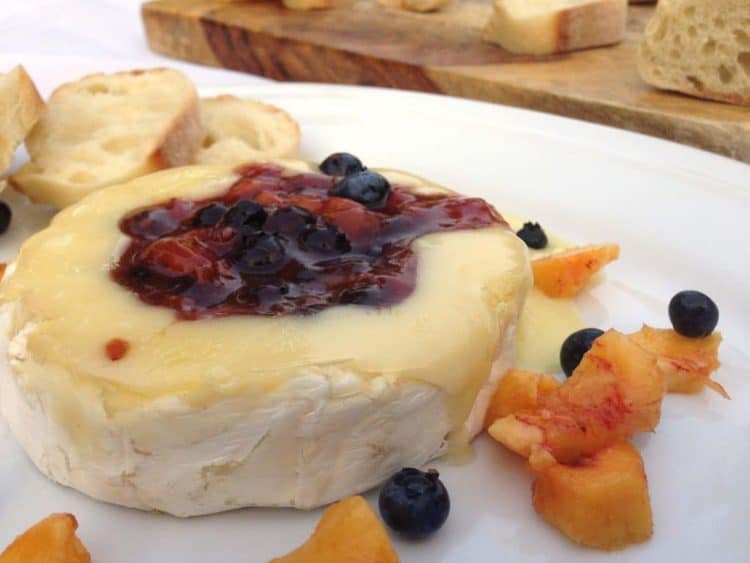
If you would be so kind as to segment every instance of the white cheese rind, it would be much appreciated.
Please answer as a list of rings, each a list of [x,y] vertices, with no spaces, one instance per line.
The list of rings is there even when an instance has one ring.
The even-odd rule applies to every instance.
[[[373,488],[403,466],[421,466],[444,453],[451,422],[442,389],[420,382],[389,382],[385,376],[366,381],[354,373],[308,374],[291,380],[286,387],[267,396],[260,404],[246,397],[233,397],[198,410],[176,398],[160,398],[154,404],[124,413],[108,414],[94,396],[80,395],[77,404],[64,404],[55,386],[26,385],[24,374],[44,370],[65,385],[65,371],[37,365],[25,352],[25,333],[34,328],[30,325],[7,344],[1,342],[11,362],[0,370],[0,408],[14,434],[37,468],[51,479],[103,501],[140,509],[161,511],[182,517],[214,513],[246,506],[280,506],[310,509]],[[472,436],[480,429],[487,403],[497,381],[485,385],[465,426]],[[68,424],[59,419],[74,410],[96,439],[83,441],[67,432]],[[513,330],[509,330],[494,367],[492,381],[505,372],[512,357]],[[0,308],[0,330],[7,335],[13,304]]]

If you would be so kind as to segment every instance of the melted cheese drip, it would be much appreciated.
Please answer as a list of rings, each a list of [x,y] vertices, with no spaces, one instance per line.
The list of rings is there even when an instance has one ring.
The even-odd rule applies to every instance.
[[[515,367],[518,369],[553,374],[560,372],[559,353],[561,345],[567,336],[585,326],[575,301],[571,299],[550,298],[534,287],[529,292],[522,312],[517,331]],[[529,249],[529,256],[532,261],[575,246],[566,240],[546,230],[548,245],[541,250]],[[525,221],[513,215],[504,213],[504,217],[514,231],[518,231]]]
[[[562,343],[570,334],[584,327],[584,323],[574,301],[569,299],[556,299],[548,297],[536,288],[532,288],[529,293],[520,319],[517,331],[515,368],[523,370],[552,374],[560,372],[559,354]]]

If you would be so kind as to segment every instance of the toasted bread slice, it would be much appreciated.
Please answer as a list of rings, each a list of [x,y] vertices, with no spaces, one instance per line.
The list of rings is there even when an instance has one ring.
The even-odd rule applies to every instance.
[[[189,79],[178,71],[167,69],[152,69],[106,74],[95,74],[59,87],[49,99],[47,111],[25,141],[31,160],[9,179],[12,185],[36,201],[63,207],[75,202],[94,190],[164,168],[191,163],[204,135],[196,91]]]
[[[647,83],[660,88],[678,91],[700,97],[750,106],[750,0],[660,0],[654,16],[647,26],[639,49],[638,68],[641,76]]]
[[[539,55],[549,54],[617,43],[624,37],[628,0],[495,0],[493,13],[483,31],[482,39],[499,45],[512,53]]]
[[[30,77],[22,66],[17,66],[6,74],[0,74],[0,174],[4,173],[10,165],[15,150],[24,139],[43,113],[44,103]]]
[[[299,148],[300,132],[297,122],[286,112],[272,105],[227,95],[202,99],[201,104],[202,117],[207,133],[201,148],[195,158],[197,164],[211,164],[234,165],[255,160],[294,156]]]

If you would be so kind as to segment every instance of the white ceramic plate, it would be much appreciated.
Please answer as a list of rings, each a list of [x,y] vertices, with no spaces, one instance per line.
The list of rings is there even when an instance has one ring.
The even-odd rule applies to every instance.
[[[477,459],[465,466],[438,464],[453,500],[448,524],[433,538],[417,543],[394,540],[403,562],[457,563],[609,561],[616,562],[740,562],[750,560],[750,389],[748,343],[750,339],[750,252],[750,167],[721,157],[639,135],[532,112],[449,98],[383,90],[311,85],[276,85],[267,87],[219,89],[207,93],[229,92],[273,102],[289,110],[303,125],[303,156],[316,160],[339,149],[360,155],[368,165],[408,169],[466,193],[487,198],[498,207],[541,221],[546,228],[579,242],[619,241],[623,258],[609,269],[607,280],[579,299],[589,324],[634,331],[642,322],[668,327],[666,304],[674,292],[690,287],[713,295],[721,310],[720,328],[726,338],[721,349],[722,366],[716,376],[734,398],[728,402],[709,392],[694,396],[667,396],[657,433],[636,438],[646,464],[656,529],[650,542],[609,555],[576,547],[535,515],[530,503],[530,481],[520,460],[486,438],[476,440]],[[0,420],[0,546],[50,512],[69,511],[79,518],[81,535],[97,563],[259,563],[292,550],[309,535],[321,513],[273,509],[253,509],[186,520],[105,505],[49,482],[34,469]],[[18,211],[11,231],[0,240],[0,259],[13,254],[22,235],[33,226],[24,216],[33,213],[35,226],[44,222],[45,210],[25,208],[19,198],[6,193]]]

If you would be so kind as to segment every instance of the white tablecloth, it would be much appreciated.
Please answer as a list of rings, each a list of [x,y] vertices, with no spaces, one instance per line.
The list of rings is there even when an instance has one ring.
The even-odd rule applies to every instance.
[[[61,82],[73,80],[87,73],[99,71],[110,71],[166,65],[183,70],[199,86],[216,86],[269,82],[255,76],[179,62],[150,52],[146,43],[140,16],[141,0],[0,0],[0,73],[20,63],[26,67],[44,97]]]

